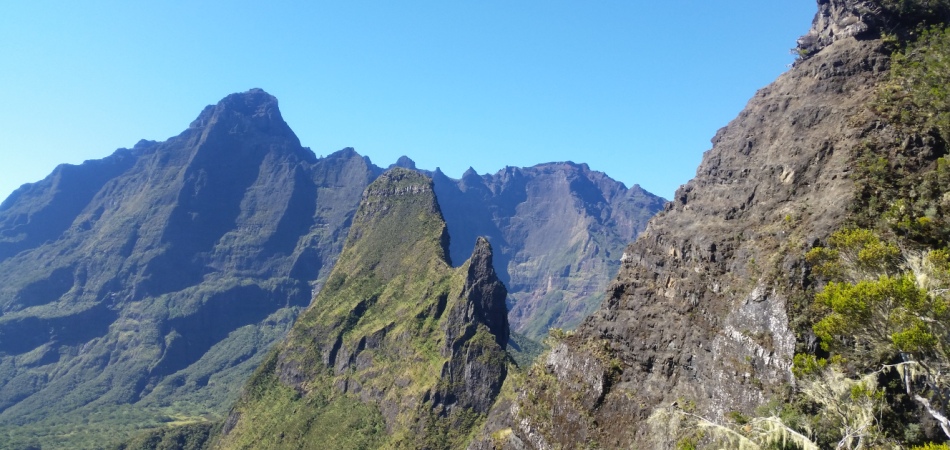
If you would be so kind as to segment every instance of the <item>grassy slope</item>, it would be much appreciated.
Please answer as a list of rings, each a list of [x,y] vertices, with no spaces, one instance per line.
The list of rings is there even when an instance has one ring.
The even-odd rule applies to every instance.
[[[342,448],[451,448],[462,444],[481,416],[465,408],[443,409],[435,404],[436,393],[449,389],[444,371],[452,356],[447,331],[454,327],[447,312],[466,299],[462,298],[468,264],[453,270],[447,262],[445,225],[431,192],[431,182],[417,174],[396,169],[371,185],[357,214],[346,246],[324,289],[297,322],[288,338],[252,378],[232,417],[239,417],[235,427],[217,442],[217,448],[306,448],[310,446]],[[504,366],[504,354],[485,325],[479,325],[475,334],[462,345]]]

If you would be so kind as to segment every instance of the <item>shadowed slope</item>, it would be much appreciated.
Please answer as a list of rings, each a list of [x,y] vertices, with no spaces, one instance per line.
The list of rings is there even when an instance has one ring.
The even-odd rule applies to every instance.
[[[45,180],[19,189],[0,207],[0,427],[14,425],[15,436],[44,435],[47,443],[57,444],[57,433],[75,439],[77,426],[89,430],[89,416],[108,436],[121,437],[121,431],[161,422],[170,415],[184,417],[221,414],[270,345],[284,335],[301,307],[309,303],[316,282],[324,278],[341,248],[349,222],[365,186],[380,172],[350,149],[319,159],[301,145],[280,115],[276,99],[259,89],[232,95],[205,109],[185,132],[162,143],[141,141],[134,149],[120,149],[111,157],[77,166],[62,166]],[[123,418],[114,418],[119,410],[128,412]]]

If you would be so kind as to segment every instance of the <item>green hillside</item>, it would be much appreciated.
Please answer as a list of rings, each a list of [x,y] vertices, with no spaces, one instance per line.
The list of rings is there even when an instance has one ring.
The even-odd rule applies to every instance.
[[[432,189],[432,180],[415,172],[397,168],[387,172],[368,187],[356,215],[344,249],[323,290],[300,317],[286,340],[273,351],[245,388],[244,393],[227,420],[215,448],[459,448],[485,416],[506,377],[508,328],[504,303],[505,291],[491,267],[491,248],[486,240],[478,240],[472,259],[453,270],[447,258],[448,234]]]

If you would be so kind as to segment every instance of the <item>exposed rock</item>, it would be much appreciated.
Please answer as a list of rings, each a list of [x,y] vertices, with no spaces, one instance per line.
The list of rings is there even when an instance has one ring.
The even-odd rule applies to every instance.
[[[474,322],[485,324],[495,337],[498,344],[504,348],[507,344],[509,332],[508,326],[507,313],[504,301],[498,302],[506,296],[506,289],[498,278],[493,266],[493,255],[490,243],[484,237],[478,237],[476,244],[468,265],[468,272],[464,287],[465,297],[470,299],[470,303],[463,315],[453,322],[462,323]]]
[[[429,179],[419,173],[395,167],[367,187],[343,251],[327,283],[268,364],[264,365],[250,382],[243,397],[228,419],[230,424],[217,446],[221,448],[297,448],[310,438],[352,443],[356,439],[374,447],[455,448],[466,442],[467,434],[488,412],[500,390],[507,373],[505,347],[508,337],[504,287],[492,268],[492,250],[487,240],[479,239],[471,259],[454,270],[449,263],[446,229]],[[351,413],[363,423],[381,420],[384,429],[367,430],[335,427],[330,418],[346,402],[358,402],[363,409]]]
[[[797,48],[800,56],[807,58],[838,40],[852,38],[861,40],[878,39],[885,35],[904,35],[916,33],[922,25],[945,22],[950,16],[950,5],[937,1],[827,0],[818,0],[818,11],[808,33],[797,40]]]
[[[590,170],[586,165],[567,162],[543,164],[527,168],[508,167],[493,175],[479,175],[471,168],[458,180],[450,179],[439,171],[432,173],[436,191],[452,237],[450,249],[453,259],[462,259],[468,255],[477,236],[487,236],[495,248],[499,276],[508,288],[511,309],[509,317],[513,330],[535,339],[543,339],[550,327],[573,328],[603,300],[604,289],[619,268],[623,248],[645,227],[646,221],[662,208],[665,201],[636,186],[629,188],[599,172]]]
[[[365,187],[383,171],[349,148],[319,159],[301,144],[282,118],[275,98],[256,88],[206,107],[184,132],[163,142],[141,141],[102,160],[58,167],[47,179],[21,187],[0,205],[0,428],[49,430],[86,422],[93,413],[111,414],[118,405],[144,415],[143,423],[158,425],[168,413],[223,415],[242,384],[274,343],[278,342],[327,279],[348,234],[359,201],[392,195],[414,198],[437,191],[450,225],[440,234],[441,249],[448,248],[457,263],[475,253],[466,295],[474,302],[458,314],[484,324],[500,346],[508,339],[508,323],[498,299],[501,279],[514,285],[518,297],[513,314],[523,330],[540,337],[552,326],[571,327],[601,300],[604,287],[619,265],[618,253],[663,202],[634,186],[630,189],[583,165],[557,162],[524,169],[508,168],[489,178],[470,171],[458,182],[436,172],[437,184],[411,183],[363,197]],[[347,346],[332,331],[343,323],[312,328],[314,339],[329,339],[319,358],[330,367],[366,369],[373,364],[366,351],[394,338],[392,324],[382,324],[366,336],[366,343]],[[470,361],[445,367],[448,377],[495,377],[488,366],[473,370],[482,350],[470,346],[456,350]],[[288,386],[303,383],[299,361],[284,361],[279,374]],[[495,277],[485,241],[472,248],[479,235],[489,236],[502,269]],[[340,317],[356,321],[374,305],[369,297]],[[380,393],[348,379],[342,388],[370,399]],[[447,315],[448,300],[431,304],[427,316]],[[404,156],[394,166],[414,168],[415,162]],[[375,267],[397,267],[392,260],[376,260]],[[142,424],[113,430],[116,438]],[[434,199],[426,205],[430,213],[441,209]],[[471,400],[478,411],[484,410],[484,400]],[[376,208],[390,208],[388,201],[378,201]],[[471,334],[471,327],[458,331],[459,337]],[[485,393],[498,390],[491,382]]]
[[[848,38],[870,38],[879,37],[881,26],[884,20],[884,9],[877,1],[863,0],[819,0],[818,5],[819,10],[814,19],[811,30],[797,40],[798,48],[806,54],[812,54],[826,47],[837,40]]]
[[[759,91],[735,120],[717,133],[693,180],[677,190],[676,197],[625,252],[624,263],[601,308],[582,323],[575,335],[563,339],[542,365],[533,369],[514,407],[519,420],[505,424],[512,430],[509,448],[565,448],[582,441],[595,442],[605,448],[647,448],[653,444],[646,418],[659,406],[688,401],[698,414],[717,420],[733,410],[747,415],[793,380],[790,369],[796,343],[790,322],[792,311],[801,306],[806,280],[803,256],[813,243],[824,239],[844,220],[854,191],[849,173],[853,151],[873,124],[865,113],[876,83],[888,72],[888,56],[880,41],[826,26],[824,13],[842,14],[853,2],[822,2],[816,25],[828,40],[822,51],[801,62],[771,85]]]

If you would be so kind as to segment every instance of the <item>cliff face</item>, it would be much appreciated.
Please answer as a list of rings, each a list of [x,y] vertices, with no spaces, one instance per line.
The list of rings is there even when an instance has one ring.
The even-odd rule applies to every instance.
[[[510,320],[513,330],[535,339],[543,338],[550,327],[573,328],[602,302],[605,287],[618,271],[623,248],[643,230],[648,219],[661,209],[666,201],[636,186],[629,188],[602,173],[590,170],[585,164],[568,163],[543,164],[526,168],[508,167],[493,175],[478,175],[471,169],[459,180],[452,180],[440,172],[433,173],[435,188],[451,234],[451,258],[461,260],[468,255],[477,236],[487,236],[496,248],[499,275],[509,289]]]
[[[854,150],[873,126],[866,113],[876,83],[887,73],[888,57],[871,29],[853,33],[834,31],[855,23],[844,13],[854,2],[821,1],[815,28],[808,36],[815,36],[814,52],[769,86],[759,91],[735,120],[717,133],[693,180],[677,190],[676,197],[625,252],[623,265],[601,308],[584,321],[573,336],[562,339],[527,379],[516,402],[494,411],[492,422],[507,435],[506,445],[511,448],[567,448],[581,441],[610,448],[648,448],[656,443],[646,420],[656,408],[677,402],[715,420],[732,411],[748,414],[793,380],[790,369],[796,347],[795,320],[808,300],[804,295],[808,279],[802,256],[816,241],[825,239],[845,219],[855,191],[849,176]],[[484,439],[474,447],[487,445]]]
[[[188,417],[224,410],[237,394],[236,388],[259,363],[265,351],[286,333],[299,309],[309,304],[314,281],[325,277],[342,247],[345,233],[365,186],[380,172],[350,149],[319,159],[303,147],[281,117],[275,99],[259,89],[231,96],[204,110],[185,132],[164,142],[141,142],[132,149],[122,149],[104,160],[57,168],[46,180],[18,189],[0,208],[0,424],[21,434],[70,435],[73,426],[98,416],[102,427],[135,427],[164,420],[170,414]],[[126,423],[109,418],[123,404],[137,404]]]
[[[224,426],[217,448],[364,448],[458,448],[487,413],[507,376],[505,349],[508,338],[504,288],[493,270],[491,245],[485,239],[478,239],[472,257],[458,268],[452,268],[448,259],[448,235],[429,178],[416,172],[395,167],[368,187],[354,220],[345,248],[327,283],[306,312],[302,314],[289,335],[252,378]]]

